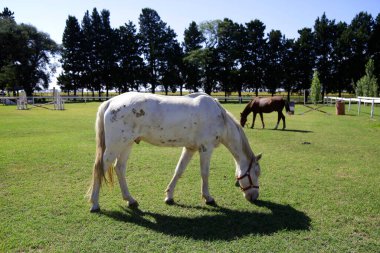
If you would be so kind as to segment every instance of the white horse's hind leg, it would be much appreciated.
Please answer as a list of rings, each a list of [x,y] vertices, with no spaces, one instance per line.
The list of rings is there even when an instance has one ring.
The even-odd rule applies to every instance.
[[[205,200],[206,204],[212,205],[216,204],[214,198],[210,195],[209,190],[208,178],[209,176],[210,161],[212,152],[212,148],[210,147],[201,146],[200,151],[199,149],[200,157],[201,172],[202,182],[202,187],[201,192],[202,196]]]
[[[128,158],[131,151],[132,145],[131,143],[119,156],[116,164],[115,169],[118,179],[121,190],[122,196],[124,200],[128,201],[128,205],[132,207],[137,207],[138,205],[137,201],[132,197],[128,189],[127,183],[126,180],[126,167]]]
[[[178,180],[181,176],[185,170],[188,164],[193,156],[195,152],[195,151],[185,148],[184,147],[180,158],[178,162],[172,179],[167,188],[165,202],[168,204],[173,204],[174,202],[173,197],[174,193],[174,189],[176,185]]]
[[[93,181],[93,185],[91,187],[90,197],[90,201],[92,204],[90,211],[91,212],[98,212],[100,211],[99,200],[99,195],[101,183],[102,179],[103,180],[100,175],[96,175],[96,177]],[[105,174],[112,164],[116,158],[117,157],[111,154],[106,150],[106,151],[103,155],[103,166],[102,166],[104,173]]]
[[[100,183],[100,179],[97,178],[96,180],[93,180],[93,184],[92,184],[88,194],[90,195],[90,201],[92,204],[91,209],[90,207],[90,212],[98,212],[100,211],[99,200]]]

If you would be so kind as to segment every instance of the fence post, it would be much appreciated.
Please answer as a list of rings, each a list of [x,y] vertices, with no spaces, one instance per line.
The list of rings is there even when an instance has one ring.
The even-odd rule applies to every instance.
[[[348,113],[350,111],[351,107],[351,98],[349,98],[349,102]]]
[[[359,99],[358,104],[358,115],[360,115],[361,101],[360,97]]]
[[[371,118],[373,118],[374,114],[374,99],[372,99],[371,112]]]

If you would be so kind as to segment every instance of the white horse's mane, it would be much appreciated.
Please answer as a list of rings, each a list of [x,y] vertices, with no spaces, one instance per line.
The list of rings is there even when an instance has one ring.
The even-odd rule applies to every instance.
[[[235,137],[236,141],[240,141],[243,148],[243,151],[247,157],[254,157],[254,154],[249,144],[249,142],[245,134],[243,129],[240,125],[239,121],[236,119],[232,113],[224,109],[220,103],[216,100],[215,101],[221,110],[223,115],[224,120],[226,125],[230,124],[233,127],[238,131],[239,135],[240,138],[236,138]],[[228,135],[232,134],[232,132],[229,132]],[[229,130],[228,126],[226,129]]]

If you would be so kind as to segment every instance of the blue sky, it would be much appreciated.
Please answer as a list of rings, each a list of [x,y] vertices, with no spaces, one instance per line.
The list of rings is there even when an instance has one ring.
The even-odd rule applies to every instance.
[[[86,10],[92,11],[95,6],[99,11],[103,9],[109,10],[111,15],[111,26],[117,28],[130,20],[137,25],[139,16],[142,8],[148,7],[157,11],[161,18],[165,22],[177,33],[179,42],[183,40],[183,33],[192,21],[198,22],[217,19],[229,18],[238,23],[245,23],[258,18],[266,25],[267,33],[272,29],[278,29],[288,38],[297,38],[299,29],[306,27],[312,28],[317,17],[319,17],[325,12],[328,18],[349,23],[361,10],[369,13],[375,18],[380,12],[380,0],[282,0],[227,0],[192,0],[188,1],[182,0],[67,0],[56,1],[52,0],[0,0],[0,9],[7,7],[15,13],[17,23],[25,23],[34,25],[38,30],[48,33],[57,43],[61,43],[63,32],[68,15],[73,15],[81,22]]]

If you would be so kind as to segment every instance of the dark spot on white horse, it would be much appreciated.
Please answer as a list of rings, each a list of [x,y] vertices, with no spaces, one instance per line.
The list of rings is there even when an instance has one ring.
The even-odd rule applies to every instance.
[[[141,109],[139,110],[141,111],[138,111],[134,108],[133,107],[132,111],[134,115],[138,118],[145,115],[145,111]]]
[[[197,122],[192,122],[196,125],[197,125]]]
[[[207,148],[202,144],[199,148],[199,152],[207,152]]]
[[[112,117],[111,118],[111,122],[113,122],[117,121],[117,116],[118,112],[122,109],[120,108],[116,109],[111,110]]]
[[[219,136],[216,136],[216,140],[220,139],[219,138]]]
[[[122,130],[120,131],[123,133],[126,131]]]

